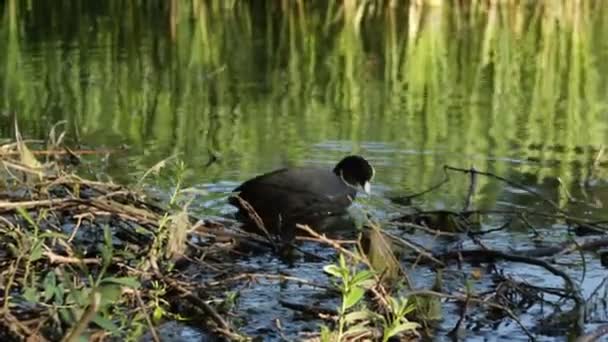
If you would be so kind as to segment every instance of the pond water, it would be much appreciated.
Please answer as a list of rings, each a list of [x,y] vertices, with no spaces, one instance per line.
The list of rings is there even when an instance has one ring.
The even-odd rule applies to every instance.
[[[381,1],[371,1],[359,12],[343,7],[342,2],[214,1],[52,1],[0,1],[0,36],[5,43],[0,53],[0,137],[13,136],[15,119],[24,137],[45,138],[54,124],[61,122],[74,149],[112,149],[109,155],[88,157],[84,172],[129,184],[134,183],[156,162],[174,155],[185,163],[184,183],[205,191],[191,207],[197,215],[230,215],[225,196],[240,182],[268,170],[291,165],[333,166],[343,155],[354,153],[366,156],[377,168],[372,196],[361,198],[357,207],[382,220],[394,214],[389,197],[421,192],[444,178],[443,165],[488,171],[525,185],[549,198],[570,215],[591,219],[608,219],[608,212],[602,206],[608,200],[607,159],[595,159],[608,140],[608,58],[608,4],[600,1],[522,1],[499,5],[490,0],[458,5],[427,6],[404,2],[391,7]],[[487,177],[479,177],[474,209],[527,209],[555,214],[555,209],[530,194]],[[278,303],[269,300],[280,285],[270,283],[241,294],[242,306],[266,315],[248,323],[245,331],[262,335],[273,329],[266,317],[289,316],[290,311],[272,312]],[[413,204],[419,208],[461,210],[469,187],[468,177],[456,172],[442,189],[416,199]],[[605,270],[591,257],[584,272],[577,256],[564,259],[576,280],[586,271],[582,287],[587,297],[604,278]],[[533,247],[530,231],[513,229],[490,236],[488,245],[501,249]],[[504,263],[504,271],[551,287],[562,283],[535,269]],[[547,242],[559,241],[567,234],[564,223],[544,220],[539,228]],[[149,184],[161,197],[171,191],[177,168],[168,168],[159,181]],[[308,264],[287,272],[321,279],[320,264]],[[496,329],[504,334],[526,338],[512,321]],[[280,289],[292,300],[306,297],[302,289]],[[437,334],[443,336],[458,317],[447,318]],[[249,262],[286,267],[266,256]],[[605,320],[605,313],[592,315],[589,327]],[[483,339],[494,332],[476,331],[467,336]],[[420,287],[434,276],[420,274]],[[560,337],[541,335],[549,340]]]

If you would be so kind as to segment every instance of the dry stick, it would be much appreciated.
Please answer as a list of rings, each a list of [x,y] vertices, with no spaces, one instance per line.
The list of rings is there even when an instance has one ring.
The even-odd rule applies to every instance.
[[[99,265],[102,261],[96,258],[81,258],[61,256],[50,251],[47,251],[42,254],[48,258],[50,264],[95,264]]]
[[[160,216],[154,213],[151,213],[142,209],[119,203],[115,201],[101,200],[97,198],[93,198],[89,200],[78,200],[81,204],[90,205],[96,207],[99,209],[104,210],[121,215],[132,220],[137,222],[139,220],[149,223],[155,223],[160,220]]]
[[[415,251],[420,255],[432,261],[436,264],[442,267],[445,267],[445,264],[441,261],[433,256],[431,252],[426,251],[422,248],[404,238],[399,237],[387,231],[382,231],[382,233],[389,237],[393,240],[401,244],[406,247],[411,249]]]
[[[136,290],[135,290],[134,294],[137,301],[144,315],[146,321],[150,330],[152,337],[155,342],[159,342],[161,341],[155,328],[150,318],[149,313],[148,313],[145,305],[140,295],[140,291]]]
[[[102,260],[98,258],[83,258],[71,257],[59,255],[51,251],[47,247],[47,251],[42,254],[48,258],[50,264],[94,264],[98,265],[102,263]],[[124,261],[122,259],[117,257],[113,257],[112,262]]]
[[[9,277],[6,284],[4,288],[4,303],[2,313],[6,315],[10,312],[9,304],[10,300],[10,295],[12,286],[15,279],[15,276],[17,272],[19,263],[20,263],[22,256],[21,253],[14,262],[11,262],[9,269]]]
[[[12,228],[10,229],[15,229],[15,225],[9,220],[3,216],[0,216],[0,221],[2,221],[6,226],[7,227]]]
[[[40,314],[40,317],[30,319],[21,321],[22,324],[26,326],[33,326],[31,329],[32,332],[25,341],[29,342],[45,342],[48,340],[40,333],[44,326],[49,321],[53,319],[48,312]]]
[[[19,177],[15,176],[9,169],[9,168],[26,173],[35,175],[40,176],[44,173],[42,169],[35,169],[28,166],[23,165],[16,162],[10,162],[6,160],[1,160],[0,162],[2,163],[4,167],[6,172],[10,174],[10,176],[14,179],[19,179]]]
[[[108,182],[95,181],[84,179],[76,175],[70,175],[69,174],[68,179],[73,178],[74,180],[70,182],[65,182],[68,184],[76,183],[85,185],[89,186],[93,188],[97,187],[96,190],[101,191],[99,188],[107,189],[108,191],[112,189],[120,189],[123,187],[122,186],[111,183],[112,182],[106,183]]]
[[[355,260],[360,261],[365,261],[361,258],[347,249],[343,248],[340,244],[333,240],[328,238],[323,233],[322,235],[318,233],[312,229],[307,225],[296,224],[296,227],[308,233],[322,242],[329,245],[335,249]]]
[[[73,217],[77,219],[76,225],[75,226],[72,230],[72,232],[69,237],[67,241],[70,244],[75,237],[82,223],[83,218],[87,217],[88,218],[92,220],[96,217],[94,215],[90,213],[84,213],[82,214],[74,215]]]
[[[18,142],[8,142],[10,139],[6,139],[3,141],[7,141],[7,142],[7,143],[0,145],[1,149],[7,150],[16,149],[18,146]],[[20,139],[21,142],[27,144],[25,145],[32,144],[41,144],[45,143],[45,140],[37,139]]]
[[[241,231],[233,231],[226,229],[220,231],[200,225],[201,226],[195,226],[191,234],[202,236],[209,236],[213,237],[218,238],[224,237],[234,239],[240,242],[250,245],[254,243],[262,245],[266,247],[273,247],[274,245],[270,243],[265,239],[261,238],[259,234],[252,234],[247,232]]]
[[[27,338],[32,336],[34,333],[28,326],[24,324],[9,312],[2,312],[0,315],[3,324],[14,333],[22,338],[22,340],[27,341]],[[42,342],[47,341],[43,337],[38,335],[37,337],[42,338]],[[20,329],[18,332],[16,328]]]
[[[40,200],[26,201],[12,202],[0,201],[0,211],[14,210],[18,208],[24,208],[43,207],[72,202],[77,200],[70,198],[59,198],[61,199]]]
[[[540,193],[524,185],[500,176],[494,174],[489,172],[480,171],[471,169],[466,169],[454,167],[448,165],[444,165],[444,169],[447,170],[456,171],[466,173],[474,172],[477,174],[489,177],[494,178],[503,182],[519,189],[525,191],[534,195],[546,203],[547,203],[560,213],[565,214],[565,213],[556,203],[540,194]]]
[[[95,155],[100,154],[113,153],[117,151],[116,149],[111,149],[89,150],[67,150],[64,149],[60,150],[30,150],[35,155],[63,155],[67,154],[84,155]],[[0,157],[11,156],[19,156],[21,152],[17,151],[12,151],[4,152],[0,151]]]
[[[250,219],[255,223],[257,228],[263,232],[268,240],[272,244],[276,251],[279,250],[274,240],[271,235],[266,228],[261,217],[257,213],[253,207],[245,200],[238,195],[233,196],[238,200],[240,205],[246,210]]]
[[[281,322],[279,318],[276,318],[274,322],[275,324],[275,326],[280,336],[283,341],[289,341],[283,330],[284,330]]]
[[[442,236],[457,237],[461,235],[460,233],[455,233],[447,232],[439,230],[432,229],[424,226],[413,223],[407,222],[387,222],[388,225],[393,226],[409,228],[412,228],[417,230],[421,230],[429,234],[437,236]]]

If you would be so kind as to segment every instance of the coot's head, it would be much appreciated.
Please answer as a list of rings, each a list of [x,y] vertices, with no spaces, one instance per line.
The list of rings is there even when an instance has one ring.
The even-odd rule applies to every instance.
[[[352,155],[344,158],[337,164],[333,170],[333,172],[342,178],[345,182],[354,187],[361,187],[366,193],[370,193],[370,182],[373,178],[375,173],[374,169],[368,161],[360,156]]]

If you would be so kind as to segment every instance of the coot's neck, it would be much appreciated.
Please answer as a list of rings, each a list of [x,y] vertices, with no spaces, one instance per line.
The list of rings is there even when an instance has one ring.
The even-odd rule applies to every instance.
[[[336,167],[336,168],[333,169],[333,172],[339,177],[340,177],[343,182],[350,187],[356,189],[356,181],[350,180],[352,179],[347,179],[344,174],[342,169]]]

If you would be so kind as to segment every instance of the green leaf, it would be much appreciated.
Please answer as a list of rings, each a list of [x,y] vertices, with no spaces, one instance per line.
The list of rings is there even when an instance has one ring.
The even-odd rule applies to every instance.
[[[122,293],[120,286],[113,284],[107,284],[100,287],[101,299],[100,306],[104,307],[103,306],[114,303],[121,297]]]
[[[100,284],[111,284],[122,285],[131,288],[136,289],[140,287],[140,283],[139,282],[136,278],[130,277],[106,277],[101,280]]]
[[[165,311],[162,307],[158,306],[156,306],[153,312],[153,318],[154,322],[159,322],[165,315]]]
[[[323,325],[321,327],[321,332],[320,336],[321,342],[332,342],[332,333],[330,329],[327,326]]]
[[[377,284],[376,279],[372,279],[374,278],[365,280],[359,282],[358,286],[363,288],[366,289],[370,289],[376,285]]]
[[[406,300],[405,302],[404,300],[403,306],[400,311],[399,314],[399,315],[403,317],[415,310],[415,306],[413,305],[408,305]]]
[[[389,329],[384,332],[384,335],[383,340],[386,341],[390,338],[397,335],[398,334],[405,331],[414,330],[419,326],[419,324],[414,322],[405,322],[395,326],[391,326]]]
[[[104,265],[105,267],[109,266],[112,260],[114,250],[113,252],[112,235],[110,229],[106,224],[104,227],[104,243],[100,248]]]
[[[31,216],[24,207],[17,207],[17,211],[33,228],[37,228],[37,224],[36,223]]]
[[[34,169],[41,169],[42,165],[23,141],[20,136],[17,139],[17,145],[20,157],[20,162],[29,168]]]
[[[64,297],[65,291],[64,287],[62,283],[57,284],[54,289],[55,304],[59,305],[63,305],[64,303]]]
[[[87,342],[91,340],[90,335],[86,333],[84,333],[78,337],[78,341],[81,342]]]
[[[112,333],[113,334],[118,334],[119,332],[119,327],[114,323],[110,320],[104,317],[99,314],[96,314],[92,321],[101,328]]]
[[[85,307],[90,304],[89,295],[90,291],[86,288],[81,288],[83,289],[72,289],[69,293],[68,297],[72,299],[73,303],[77,304],[80,307]]]
[[[363,296],[365,292],[366,291],[362,288],[358,287],[353,287],[344,300],[344,305],[346,310],[347,309],[358,303]]]
[[[43,281],[44,289],[44,300],[47,301],[51,299],[55,293],[56,289],[56,277],[54,271],[49,271],[46,275]]]
[[[338,278],[342,278],[342,274],[340,269],[338,266],[334,265],[327,265],[323,268],[325,272],[333,276]]]
[[[376,312],[370,311],[368,311],[368,315],[370,320],[380,321],[384,323],[382,324],[388,325],[386,317]]]
[[[346,269],[347,267],[345,258],[343,254],[340,254],[339,257],[339,267],[343,269]]]
[[[74,321],[72,315],[70,311],[64,308],[60,308],[59,310],[58,308],[59,315],[62,321],[67,324],[70,325],[72,325]]]
[[[369,319],[371,317],[369,311],[361,310],[360,311],[356,311],[346,314],[343,319],[345,323],[351,323],[356,321],[365,320]]]
[[[356,286],[360,286],[358,285],[363,282],[372,278],[373,277],[373,273],[372,272],[367,270],[362,270],[364,271],[357,272],[354,276],[352,280],[352,284]]]
[[[388,300],[389,306],[392,313],[397,313],[399,310],[399,302],[394,297],[390,296],[389,295]]]
[[[35,242],[30,253],[30,261],[33,262],[41,258],[42,256],[43,251],[42,248],[42,244],[40,240]]]
[[[61,233],[52,231],[48,231],[43,233],[38,236],[41,239],[45,239],[49,238],[53,239],[67,239],[69,235]]]
[[[367,322],[365,322],[349,327],[344,333],[344,335],[353,335],[358,334],[369,331],[369,327],[367,326]]]
[[[39,301],[39,293],[36,288],[32,287],[25,287],[22,294],[23,298],[29,302],[36,303]]]

